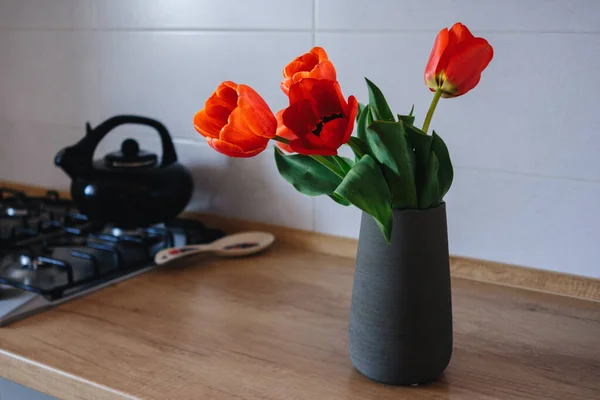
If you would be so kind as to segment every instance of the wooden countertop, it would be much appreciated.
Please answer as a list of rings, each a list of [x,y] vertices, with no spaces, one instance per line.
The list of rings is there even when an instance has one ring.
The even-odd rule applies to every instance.
[[[0,328],[0,375],[62,399],[142,398],[147,399],[408,399],[600,399],[600,303],[453,278],[455,351],[449,367],[440,382],[420,387],[391,387],[369,381],[354,370],[347,355],[347,327],[354,261],[350,259],[308,252],[278,244],[266,253],[245,259],[196,258],[147,273],[4,328]]]

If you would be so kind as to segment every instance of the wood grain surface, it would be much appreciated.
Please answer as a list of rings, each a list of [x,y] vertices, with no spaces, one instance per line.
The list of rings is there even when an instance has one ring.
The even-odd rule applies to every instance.
[[[456,277],[527,289],[596,301],[600,301],[600,280],[588,277],[584,277],[550,271],[464,257],[456,256],[451,256],[451,274]],[[355,259],[357,247],[357,239],[346,238],[327,235],[316,232],[310,232],[252,221],[247,221],[211,214],[187,212],[187,216],[198,219],[212,226],[218,227],[229,232],[235,232],[247,230],[265,230],[274,233],[280,241],[294,247],[320,253]]]
[[[0,329],[0,375],[62,399],[142,398],[147,399],[319,399],[542,399],[572,400],[600,399],[600,303],[453,278],[453,295],[455,343],[453,358],[441,381],[421,387],[392,387],[368,381],[353,368],[347,354],[347,329],[353,270],[352,259],[309,252],[278,243],[266,253],[245,259],[224,259],[202,256],[172,264]]]

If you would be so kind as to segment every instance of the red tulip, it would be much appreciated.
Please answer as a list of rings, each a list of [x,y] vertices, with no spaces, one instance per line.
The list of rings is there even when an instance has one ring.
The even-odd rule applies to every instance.
[[[270,139],[276,135],[277,122],[271,110],[259,94],[250,87],[242,84],[238,85],[230,80],[221,83],[205,104],[205,108],[194,115],[194,127],[200,134],[204,136],[211,147],[219,152],[232,157],[245,158],[255,156],[265,149]]]
[[[461,23],[456,23],[449,31],[446,27],[440,31],[435,41],[425,72],[425,82],[432,92],[441,89],[443,97],[456,97],[466,93],[478,84],[482,71],[487,67],[493,56],[493,49],[485,39],[473,36],[466,26]]]
[[[291,139],[289,143],[290,150],[305,155],[337,155],[337,150],[340,146],[348,141],[351,135],[358,110],[358,103],[354,96],[350,96],[347,102],[343,97],[340,86],[336,81],[326,80],[321,80],[306,78],[292,85],[289,92],[290,105],[282,114],[282,122],[289,130],[284,137]],[[282,134],[284,129],[280,128]]]
[[[283,71],[284,79],[280,86],[284,93],[288,96],[290,87],[295,83],[305,78],[324,79],[336,81],[336,72],[324,49],[320,47],[314,47],[310,52],[296,58],[285,67]]]

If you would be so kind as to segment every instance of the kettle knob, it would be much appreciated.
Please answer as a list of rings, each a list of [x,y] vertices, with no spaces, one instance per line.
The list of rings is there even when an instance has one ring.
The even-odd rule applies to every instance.
[[[138,154],[138,153],[140,149],[139,145],[137,141],[129,138],[129,139],[124,140],[121,145],[121,151],[125,157],[133,157]]]

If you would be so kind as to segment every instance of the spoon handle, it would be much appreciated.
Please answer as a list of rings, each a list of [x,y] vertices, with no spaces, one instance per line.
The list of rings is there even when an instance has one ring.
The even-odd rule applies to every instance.
[[[202,244],[198,245],[186,245],[186,246],[170,248],[159,251],[155,256],[155,263],[160,265],[171,261],[177,259],[191,255],[214,250],[213,246],[209,244]]]

